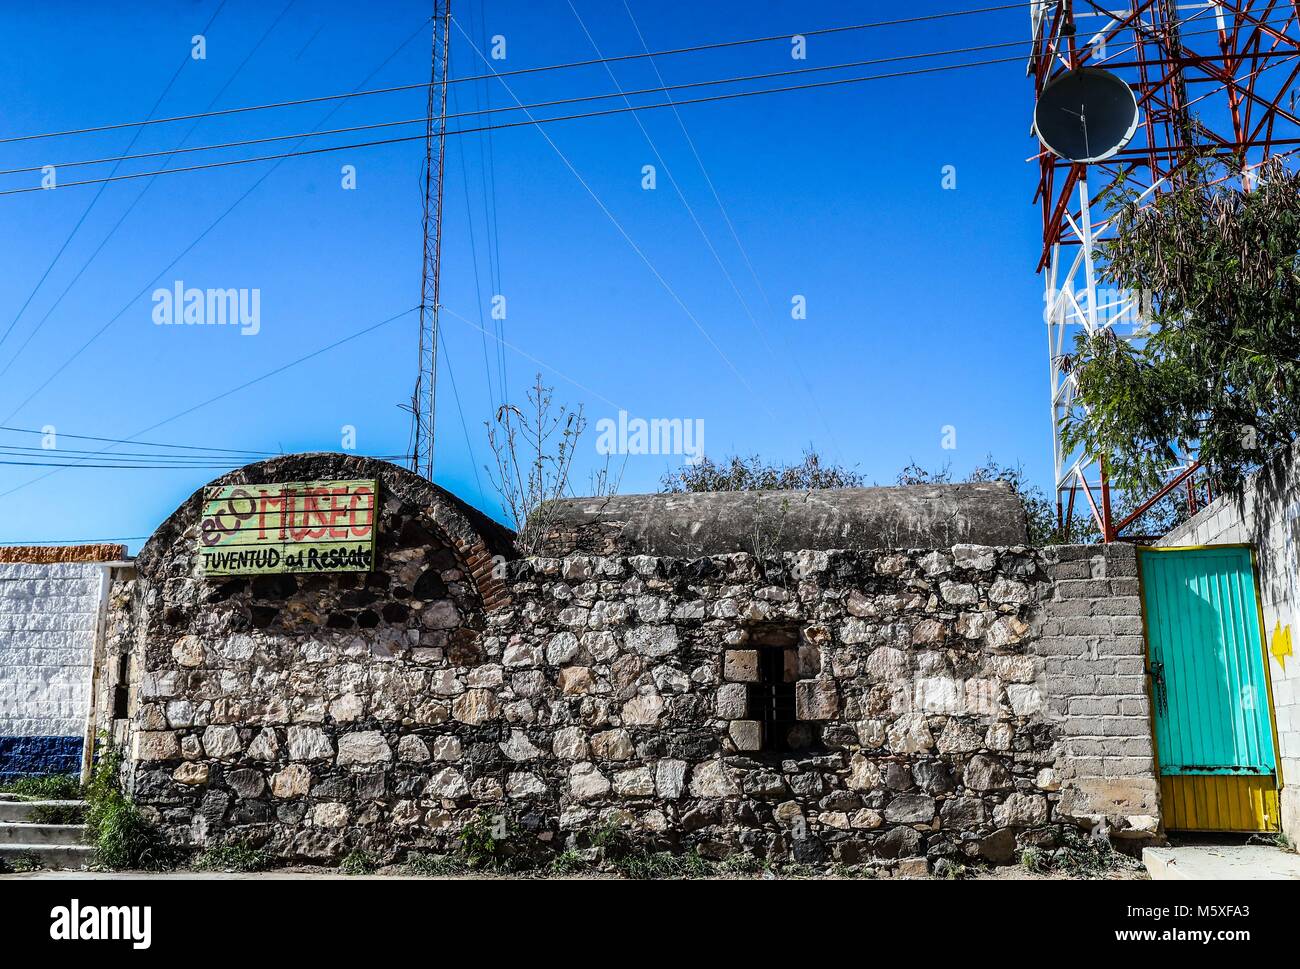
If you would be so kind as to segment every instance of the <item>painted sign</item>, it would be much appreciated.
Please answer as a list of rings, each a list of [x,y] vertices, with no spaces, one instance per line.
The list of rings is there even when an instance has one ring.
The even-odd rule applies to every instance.
[[[313,572],[369,572],[374,566],[377,481],[328,481],[214,486],[206,489],[199,540],[200,571],[206,576],[221,576]]]

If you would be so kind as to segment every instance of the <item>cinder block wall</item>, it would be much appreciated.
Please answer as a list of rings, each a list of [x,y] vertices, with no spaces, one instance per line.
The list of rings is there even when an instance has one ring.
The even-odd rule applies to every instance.
[[[1283,831],[1293,839],[1300,839],[1300,737],[1300,660],[1281,649],[1278,656],[1272,651],[1273,640],[1300,640],[1300,446],[1283,454],[1250,480],[1242,498],[1222,497],[1164,537],[1159,544],[1166,547],[1231,544],[1249,544],[1255,548],[1259,576],[1265,638],[1279,742],[1279,756],[1284,785],[1281,799]]]
[[[1053,589],[1043,606],[1035,651],[1044,658],[1050,713],[1062,729],[1062,755],[1058,767],[1063,787],[1061,813],[1080,818],[1120,818],[1132,833],[1153,833],[1158,828],[1159,798],[1145,669],[1146,661],[1135,548],[1126,545],[1051,547],[1042,552]]]
[[[72,562],[47,564],[12,563],[0,564],[0,776],[31,775],[79,771],[88,708],[103,566]]]

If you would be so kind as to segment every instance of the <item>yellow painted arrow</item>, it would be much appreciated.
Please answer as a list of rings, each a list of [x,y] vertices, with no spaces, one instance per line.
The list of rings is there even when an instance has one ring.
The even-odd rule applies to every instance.
[[[1285,628],[1278,622],[1272,636],[1271,647],[1271,653],[1285,671],[1285,658],[1293,655],[1291,628],[1288,624]]]

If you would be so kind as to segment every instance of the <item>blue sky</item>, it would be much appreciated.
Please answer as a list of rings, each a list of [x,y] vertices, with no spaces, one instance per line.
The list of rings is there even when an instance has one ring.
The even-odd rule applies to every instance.
[[[909,461],[966,471],[990,453],[1049,485],[1050,447],[1035,187],[1030,86],[1019,63],[681,108],[707,178],[671,110],[637,114],[754,316],[751,320],[631,114],[555,124],[518,128],[448,139],[442,334],[460,402],[444,369],[439,391],[438,482],[498,518],[502,513],[482,466],[491,460],[483,424],[503,397],[519,403],[539,364],[558,401],[583,406],[591,423],[574,470],[579,492],[597,464],[595,422],[625,408],[633,417],[702,419],[710,457],[738,452],[794,462],[809,445],[885,484]],[[416,305],[420,264],[419,141],[230,168],[110,183],[85,215],[99,185],[0,197],[0,334],[18,319],[0,353],[0,424],[89,435],[145,440],[263,451],[340,450],[343,426],[355,426],[358,451],[388,455],[406,450],[417,335],[413,314],[199,409],[194,406]],[[153,116],[245,105],[423,81],[428,71],[427,3],[395,0],[381,4],[228,0],[206,31],[206,59],[190,60],[191,40],[211,19],[219,0],[6,6],[0,17],[8,53],[0,63],[1,137],[143,119],[177,75]],[[218,470],[46,469],[0,465],[0,542],[144,536]],[[118,155],[188,146],[420,117],[424,92],[417,91],[0,146],[1,169]],[[807,61],[793,61],[787,41],[656,59],[667,84],[1027,39],[1028,16],[1021,10],[809,38]],[[960,0],[882,3],[628,3],[652,50],[962,9]],[[589,58],[595,54],[567,0],[458,0],[453,8],[475,42],[505,37],[504,71]],[[245,337],[234,327],[155,327],[151,292],[181,280],[186,287],[260,289],[261,332]],[[598,66],[507,79],[523,102],[613,91],[607,72]],[[573,2],[605,56],[642,50],[622,0]],[[681,458],[647,455],[628,458],[622,491],[652,491]],[[457,84],[449,111],[514,103],[501,83]],[[495,343],[458,317],[486,321],[496,292],[506,296],[504,367]],[[627,90],[659,84],[645,60],[612,65]],[[465,38],[456,32],[452,75],[486,72]],[[118,174],[207,160],[198,154],[124,163]],[[315,140],[330,145],[419,132],[419,126]],[[20,317],[19,311],[82,215],[85,220]],[[939,64],[1006,56],[1016,49],[927,60]],[[0,189],[36,184],[30,173],[0,176]],[[0,431],[0,444],[34,446],[40,439]],[[743,248],[734,241],[707,181],[712,179]],[[283,150],[284,142],[225,154],[240,158]],[[596,195],[646,257],[643,261],[591,195]],[[58,168],[61,182],[108,171]],[[657,188],[642,189],[644,165],[657,165]],[[791,319],[793,296],[806,297],[807,319]],[[356,166],[356,189],[342,188],[342,165]],[[956,450],[941,448],[944,426],[956,428]],[[955,166],[957,190],[943,188],[944,166]]]

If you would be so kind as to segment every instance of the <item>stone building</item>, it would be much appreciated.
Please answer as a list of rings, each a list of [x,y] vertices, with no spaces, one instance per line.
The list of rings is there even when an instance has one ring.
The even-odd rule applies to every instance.
[[[544,557],[517,559],[509,532],[422,478],[390,464],[340,455],[299,455],[248,466],[213,482],[215,487],[364,478],[377,481],[375,561],[368,572],[205,577],[198,567],[204,496],[199,491],[164,522],[111,593],[101,654],[96,726],[126,748],[129,790],[173,842],[194,847],[242,841],[291,859],[330,860],[356,848],[390,859],[412,848],[443,848],[473,818],[487,815],[552,849],[592,829],[616,825],[647,845],[722,857],[737,851],[809,861],[963,858],[1009,861],[1021,843],[1049,838],[1063,824],[1145,838],[1159,831],[1134,554],[1127,547],[1029,549],[1019,503],[1001,486],[819,493],[746,514],[734,495],[607,500],[603,512],[580,503],[552,517]],[[873,548],[883,536],[906,538],[911,549]],[[678,524],[677,533],[626,524],[640,521]],[[794,535],[797,549],[761,535]],[[747,550],[736,535],[762,539]]]

